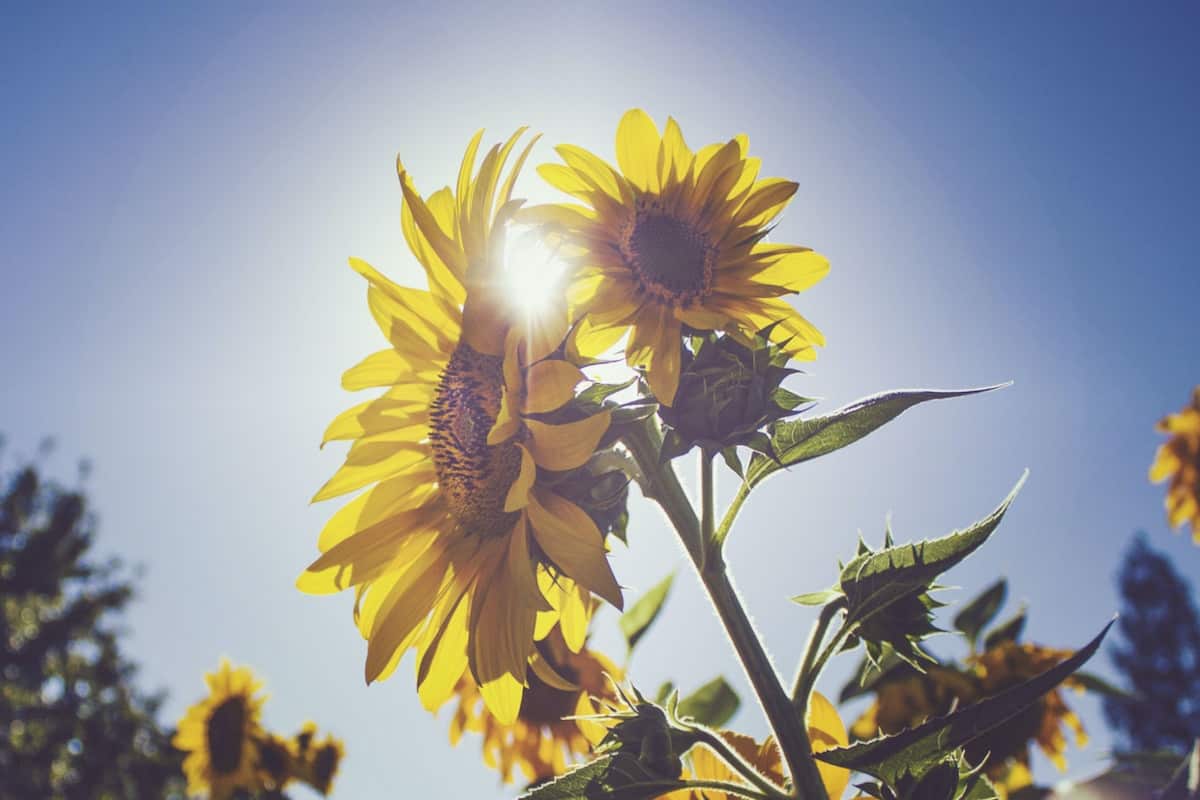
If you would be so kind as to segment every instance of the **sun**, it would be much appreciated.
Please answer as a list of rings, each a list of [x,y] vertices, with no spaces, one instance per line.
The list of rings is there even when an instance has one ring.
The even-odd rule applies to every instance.
[[[555,248],[548,245],[541,237],[537,228],[512,228],[506,241],[503,277],[503,293],[507,301],[517,310],[527,317],[538,317],[561,302],[565,286],[566,263],[558,258]]]

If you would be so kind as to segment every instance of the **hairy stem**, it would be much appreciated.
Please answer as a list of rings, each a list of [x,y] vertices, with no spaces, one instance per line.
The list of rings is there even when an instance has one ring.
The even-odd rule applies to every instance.
[[[722,547],[732,528],[733,523],[750,492],[750,485],[743,479],[734,498],[728,508],[719,526],[713,534],[713,540],[717,550]]]
[[[701,455],[702,516],[709,518],[707,524],[698,519],[670,463],[660,463],[661,436],[654,418],[648,418],[643,425],[634,427],[623,438],[643,474],[645,491],[663,508],[684,544],[757,696],[781,750],[799,798],[803,800],[827,800],[802,718],[796,712],[730,580],[725,564],[713,539],[704,539],[705,530],[711,531],[714,504],[711,459]]]
[[[742,776],[765,794],[773,798],[787,798],[786,794],[759,773],[755,767],[745,761],[739,753],[717,734],[706,729],[700,728],[695,731],[700,737],[702,743],[717,753],[725,763],[739,772]]]
[[[803,718],[806,712],[811,689],[824,665],[824,660],[817,664],[818,654],[829,627],[836,614],[845,608],[846,600],[844,596],[836,599],[823,606],[808,640],[803,658],[793,685],[792,701],[799,715]]]

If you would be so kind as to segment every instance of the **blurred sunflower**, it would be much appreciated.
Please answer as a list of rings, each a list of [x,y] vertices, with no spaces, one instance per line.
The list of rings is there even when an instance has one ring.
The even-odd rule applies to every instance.
[[[671,406],[679,382],[682,325],[699,330],[726,330],[750,340],[755,332],[777,323],[770,334],[794,359],[815,359],[814,346],[825,343],[822,334],[780,297],[807,289],[827,275],[828,261],[805,246],[764,243],[772,223],[798,188],[796,183],[776,178],[758,179],[759,159],[748,156],[748,139],[744,135],[691,152],[673,118],[662,135],[646,112],[635,108],[622,117],[615,137],[619,171],[583,148],[563,144],[556,149],[566,164],[544,164],[537,171],[548,183],[586,203],[537,206],[522,213],[522,219],[560,230],[577,248],[578,272],[568,292],[573,308],[584,318],[574,337],[579,349],[596,354],[613,345],[627,329],[626,361],[647,369],[648,386],[660,402]]]
[[[605,728],[593,721],[563,717],[595,715],[600,710],[593,699],[616,702],[617,695],[610,680],[622,680],[622,671],[604,655],[585,647],[574,653],[567,645],[558,627],[537,646],[540,660],[535,662],[517,719],[506,725],[488,711],[476,686],[469,676],[464,674],[455,690],[458,701],[451,723],[450,736],[452,744],[457,745],[465,730],[482,734],[484,762],[491,768],[498,769],[505,784],[513,781],[513,767],[519,768],[526,782],[535,783],[562,774],[570,763],[591,752],[605,734]]]
[[[321,742],[312,744],[301,766],[301,774],[309,784],[323,795],[328,795],[345,753],[342,741],[328,734]]]
[[[192,795],[207,795],[214,800],[230,797],[237,788],[247,789],[256,785],[257,753],[256,742],[263,734],[260,724],[260,715],[265,696],[258,694],[262,684],[247,667],[234,669],[227,660],[222,660],[218,670],[205,676],[210,695],[189,708],[178,724],[178,729],[172,741],[173,746],[187,754],[183,766],[188,783],[188,793]]]
[[[355,619],[368,644],[365,672],[368,682],[388,676],[408,648],[417,649],[418,686],[423,704],[432,711],[449,698],[467,668],[490,711],[504,724],[516,720],[537,632],[548,633],[550,625],[538,621],[561,613],[563,581],[621,606],[621,594],[609,565],[601,531],[581,508],[549,488],[542,476],[578,468],[587,461],[610,423],[607,411],[565,422],[547,415],[569,404],[583,375],[577,365],[556,356],[566,332],[565,310],[546,318],[526,318],[514,311],[502,292],[504,240],[508,220],[522,201],[511,200],[512,187],[533,143],[529,142],[501,183],[502,172],[524,128],[486,154],[477,172],[473,169],[482,131],[473,138],[463,159],[455,192],[447,187],[423,199],[398,163],[403,199],[401,225],[410,249],[427,272],[429,291],[400,287],[359,259],[349,262],[368,282],[368,307],[390,344],[345,373],[342,384],[349,390],[386,386],[383,396],[351,408],[331,422],[324,440],[352,440],[344,465],[314,496],[316,502],[371,487],[333,515],[318,539],[322,554],[297,581],[303,592],[326,593],[355,588]]]
[[[852,726],[851,731],[857,739],[868,739],[881,734],[893,734],[919,725],[930,717],[948,714],[955,705],[966,707],[1033,678],[1071,655],[1071,651],[1048,648],[1034,644],[1005,641],[969,658],[965,669],[946,666],[931,667],[924,675],[903,667],[894,677],[883,679],[876,687],[876,700]],[[1061,770],[1066,768],[1064,755],[1067,745],[1063,725],[1074,731],[1077,746],[1085,746],[1087,737],[1078,718],[1065,704],[1058,689],[1050,692],[1016,717],[968,745],[966,751],[968,762],[978,764],[987,756],[986,773],[1002,793],[1017,791],[1033,781],[1029,766],[1031,743],[1036,743],[1046,756]],[[1082,688],[1073,678],[1067,678],[1064,685]]]
[[[1190,523],[1194,542],[1200,545],[1200,385],[1194,389],[1191,403],[1178,413],[1163,418],[1156,426],[1157,430],[1170,435],[1169,439],[1159,447],[1153,464],[1150,469],[1150,480],[1157,483],[1169,479],[1165,501],[1170,525],[1175,528]]]
[[[720,731],[719,735],[744,761],[777,786],[785,786],[785,778],[781,752],[770,735],[761,743],[749,736],[731,731]],[[835,708],[824,696],[815,692],[811,695],[806,722],[814,753],[846,745],[848,741],[847,732]],[[744,779],[706,746],[697,746],[690,750],[687,757],[689,768],[682,777],[686,779],[743,783]],[[818,761],[817,766],[828,797],[832,800],[841,798],[849,782],[850,774],[848,770]],[[674,791],[664,796],[664,800],[738,800],[726,792],[704,789]]]
[[[296,767],[296,756],[293,742],[274,734],[267,734],[256,742],[256,784],[266,791],[281,791],[294,778]]]

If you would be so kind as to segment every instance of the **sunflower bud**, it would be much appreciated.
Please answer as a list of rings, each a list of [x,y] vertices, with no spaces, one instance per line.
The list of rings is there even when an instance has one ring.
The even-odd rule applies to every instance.
[[[785,367],[789,356],[778,346],[769,342],[770,328],[760,331],[750,342],[739,341],[740,337],[710,333],[692,337],[691,348],[684,348],[679,388],[672,406],[660,406],[659,416],[669,429],[665,435],[662,456],[664,460],[682,455],[697,445],[712,453],[720,451],[730,460],[737,445],[746,446],[773,457],[770,441],[762,429],[771,423],[797,413],[807,400],[781,387],[782,380],[799,371]]]

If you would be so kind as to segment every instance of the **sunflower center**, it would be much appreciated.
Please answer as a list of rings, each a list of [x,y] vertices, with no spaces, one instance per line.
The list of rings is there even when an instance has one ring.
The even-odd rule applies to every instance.
[[[546,684],[531,671],[527,674],[528,686],[523,694],[519,714],[520,719],[537,726],[552,726],[562,721],[563,717],[575,714],[579,693],[560,690]],[[579,679],[578,672],[568,665],[555,665],[555,669],[563,678],[574,683]]]
[[[639,199],[635,213],[622,229],[618,246],[621,255],[632,271],[640,289],[661,301],[680,306],[686,306],[711,292],[717,249],[709,240],[702,229],[663,210],[655,200]]]
[[[234,697],[226,700],[216,707],[210,715],[206,733],[210,762],[215,773],[224,775],[235,772],[241,763],[246,712],[243,698]]]
[[[519,475],[521,460],[520,450],[512,440],[488,446],[487,438],[499,412],[503,385],[502,357],[481,354],[464,343],[457,347],[441,377],[431,408],[430,440],[435,470],[450,511],[465,532],[485,536],[495,536],[508,533],[520,514],[504,511],[504,503],[509,489]]]

